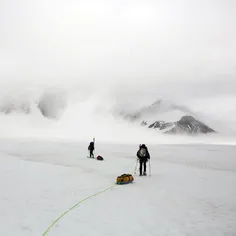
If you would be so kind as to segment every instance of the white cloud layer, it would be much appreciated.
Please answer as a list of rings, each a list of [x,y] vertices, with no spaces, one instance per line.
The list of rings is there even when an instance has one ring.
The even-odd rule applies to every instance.
[[[0,5],[0,101],[13,96],[16,100],[23,97],[30,97],[30,101],[37,100],[42,94],[44,90],[49,88],[64,89],[69,98],[69,106],[92,96],[99,97],[102,106],[107,102],[111,105],[128,106],[139,106],[150,103],[159,98],[168,99],[187,106],[221,122],[228,120],[233,123],[235,113],[236,79],[236,17],[235,13],[236,5],[235,0],[202,0],[198,1],[190,0],[130,0],[126,1],[90,0],[71,0],[67,1],[57,0],[30,0],[1,0]]]

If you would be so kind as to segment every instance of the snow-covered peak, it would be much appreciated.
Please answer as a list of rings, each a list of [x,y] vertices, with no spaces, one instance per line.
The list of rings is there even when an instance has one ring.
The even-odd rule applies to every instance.
[[[183,116],[188,115],[194,115],[194,114],[191,110],[186,107],[176,104],[174,102],[166,100],[159,99],[150,105],[146,106],[145,106],[140,109],[136,110],[136,111],[131,113],[127,113],[124,115],[126,120],[127,119],[133,121],[142,122],[143,120],[149,124],[150,124],[158,120],[163,120],[167,122],[172,122],[178,120]]]

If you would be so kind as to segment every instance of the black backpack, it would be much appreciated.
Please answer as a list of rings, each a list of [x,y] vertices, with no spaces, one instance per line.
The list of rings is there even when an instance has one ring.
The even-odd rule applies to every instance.
[[[94,150],[94,142],[90,142],[88,149],[89,150]]]

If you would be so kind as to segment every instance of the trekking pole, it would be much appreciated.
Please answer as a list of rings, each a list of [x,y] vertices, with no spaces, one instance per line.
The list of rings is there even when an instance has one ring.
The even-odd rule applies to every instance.
[[[149,176],[151,176],[151,167],[150,158],[149,161]]]
[[[136,174],[137,168],[138,160],[137,158],[136,163],[134,171],[135,176]]]

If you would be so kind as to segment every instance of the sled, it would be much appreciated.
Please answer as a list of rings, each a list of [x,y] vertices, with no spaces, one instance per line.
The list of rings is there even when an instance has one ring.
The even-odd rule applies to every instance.
[[[132,183],[134,179],[132,175],[130,174],[124,174],[122,175],[117,177],[116,182],[116,184],[120,185]]]
[[[101,156],[97,156],[96,158],[94,157],[87,156],[87,158],[93,159],[101,161],[102,161],[105,159]]]

